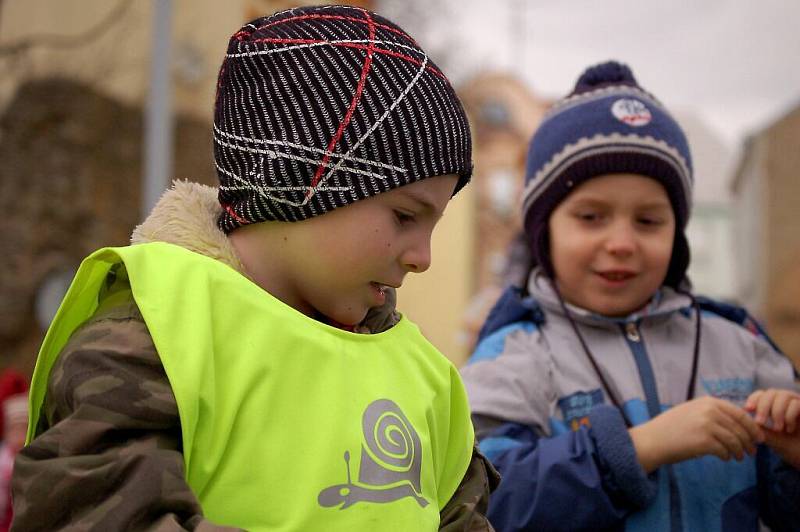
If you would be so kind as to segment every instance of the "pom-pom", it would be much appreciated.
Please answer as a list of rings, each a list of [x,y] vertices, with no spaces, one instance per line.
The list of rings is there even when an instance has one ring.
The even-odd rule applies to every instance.
[[[587,68],[579,78],[574,89],[573,93],[580,93],[600,87],[608,85],[627,85],[636,86],[637,83],[631,70],[627,65],[614,61],[610,61]]]

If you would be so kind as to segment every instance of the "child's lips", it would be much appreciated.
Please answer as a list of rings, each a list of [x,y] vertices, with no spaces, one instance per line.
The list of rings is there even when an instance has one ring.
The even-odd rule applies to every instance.
[[[387,285],[384,285],[380,283],[375,282],[371,282],[370,284],[379,294],[384,295],[387,288],[388,288]]]
[[[595,273],[607,281],[613,283],[623,283],[635,277],[636,273],[632,271],[626,270],[607,270],[603,271],[598,271]]]
[[[386,292],[391,288],[395,288],[394,286],[386,284],[375,282],[370,282],[370,285],[375,293],[379,302],[379,304],[383,304],[385,302]]]
[[[385,292],[386,290],[391,289],[396,289],[400,287],[400,284],[390,284],[375,282],[374,281],[370,283],[370,284],[380,290]]]

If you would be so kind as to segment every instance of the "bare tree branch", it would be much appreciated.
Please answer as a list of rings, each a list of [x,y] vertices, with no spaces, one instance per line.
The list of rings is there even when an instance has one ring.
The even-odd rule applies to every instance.
[[[77,35],[68,35],[46,34],[32,35],[11,43],[0,45],[0,58],[7,56],[12,56],[23,53],[35,47],[75,48],[88,44],[99,38],[109,30],[119,18],[123,16],[133,3],[133,0],[120,0],[117,4],[103,19],[87,30]],[[2,9],[2,1],[0,1],[0,9]]]

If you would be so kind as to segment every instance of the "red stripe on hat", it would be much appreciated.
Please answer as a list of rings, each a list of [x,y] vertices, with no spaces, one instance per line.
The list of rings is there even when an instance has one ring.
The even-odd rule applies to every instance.
[[[230,205],[226,204],[222,205],[226,212],[241,224],[246,225],[250,224],[251,222],[237,215]]]
[[[350,105],[336,132],[329,142],[326,152],[316,171],[309,190],[306,194],[306,199],[310,198],[314,192],[314,188],[318,184],[325,169],[330,159],[331,153],[338,143],[345,129],[349,123],[363,93],[363,89],[366,83],[367,77],[371,68],[373,54],[375,47],[374,39],[375,35],[375,26],[369,13],[365,9],[363,12],[368,20],[370,46],[367,49],[367,54],[362,68],[361,75]]]
[[[256,42],[262,42],[280,44],[327,44],[334,46],[367,50],[371,49],[375,54],[391,56],[405,60],[417,66],[423,65],[422,61],[405,54],[382,48],[375,46],[373,42],[369,45],[365,45],[361,43],[341,42],[333,42],[325,40],[313,39],[277,38],[263,38]],[[433,66],[427,65],[425,69],[447,81],[446,76],[440,71]]]

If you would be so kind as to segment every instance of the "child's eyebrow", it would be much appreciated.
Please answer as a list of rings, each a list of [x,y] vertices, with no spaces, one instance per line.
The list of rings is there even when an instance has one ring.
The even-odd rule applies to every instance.
[[[648,210],[661,209],[671,209],[671,204],[667,201],[655,201],[646,203],[640,205],[640,208]]]
[[[586,196],[584,197],[575,198],[574,202],[576,206],[605,206],[613,204],[613,200],[605,197]],[[640,203],[636,203],[635,207],[639,209],[649,210],[656,209],[668,209],[672,207],[668,200],[655,200],[653,201],[647,201]]]
[[[436,213],[440,215],[442,214],[439,211],[437,206],[431,201],[423,195],[415,191],[411,191],[403,190],[402,193],[408,198],[421,206],[425,210]]]
[[[608,199],[604,198],[589,196],[575,197],[572,202],[574,206],[580,207],[585,206],[602,206],[607,205],[610,203]]]

